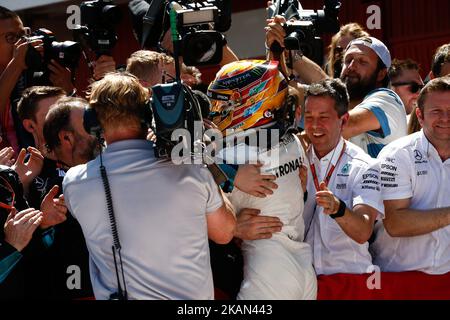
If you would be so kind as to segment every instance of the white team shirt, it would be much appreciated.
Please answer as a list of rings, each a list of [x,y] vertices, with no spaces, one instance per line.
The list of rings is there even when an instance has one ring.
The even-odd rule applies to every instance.
[[[355,109],[365,109],[371,111],[376,117],[380,123],[381,129],[377,131],[370,131],[351,138],[350,141],[360,147],[373,158],[376,158],[382,148],[391,142],[407,135],[407,131],[406,112],[403,103],[398,95],[392,90],[384,88],[380,88],[369,93],[360,104],[355,107]]]
[[[381,165],[382,193],[384,200],[411,199],[410,209],[423,210],[450,207],[450,158],[443,162],[434,146],[428,141],[424,133],[420,131],[397,141],[389,145],[379,154]],[[428,234],[412,237],[398,237],[394,238],[389,236],[381,223],[376,224],[376,240],[371,246],[374,256],[374,262],[384,271],[394,272],[416,270],[431,274],[442,274],[450,272],[450,226],[445,227]]]
[[[264,150],[260,153],[255,147],[241,146],[237,154],[244,154],[244,148],[248,151],[247,156],[252,163],[258,160],[264,164],[261,169],[261,174],[274,175],[278,176],[276,182],[278,187],[273,194],[265,198],[258,198],[245,193],[236,188],[234,188],[230,199],[237,212],[245,208],[262,209],[262,215],[273,216],[280,218],[284,225],[282,232],[287,235],[290,239],[295,240],[303,241],[304,237],[304,222],[302,216],[304,203],[303,198],[304,193],[302,189],[299,174],[299,169],[305,162],[305,153],[298,138],[292,134],[287,134],[281,140],[281,142],[269,150]]]
[[[316,190],[312,175],[309,170],[308,177],[308,198],[305,208],[305,218],[307,229],[306,241],[311,245],[313,252],[313,262],[317,275],[325,274],[348,273],[358,274],[369,273],[368,269],[372,264],[372,259],[368,249],[368,243],[360,245],[345,234],[337,222],[328,215],[324,214],[322,207],[316,206],[315,199]],[[381,196],[380,175],[379,164],[362,150],[350,142],[345,142],[345,151],[338,162],[344,143],[343,138],[334,150],[320,160],[316,155],[312,147],[308,152],[308,157],[316,170],[319,184],[324,180],[328,170],[332,166],[336,166],[329,183],[328,188],[351,209],[357,205],[364,204],[376,209],[379,213],[378,220],[384,216],[384,208]]]
[[[305,162],[305,152],[298,138],[292,134],[288,134],[282,137],[281,141],[269,150],[261,150],[244,145],[239,146],[236,157],[242,162],[244,156],[251,162],[259,161],[264,164],[261,169],[261,174],[276,175],[278,188],[273,190],[273,194],[265,198],[258,198],[245,193],[235,187],[231,194],[230,199],[237,212],[245,208],[260,209],[262,215],[278,217],[283,223],[282,231],[272,235],[272,238],[252,241],[245,240],[242,245],[242,250],[244,258],[244,277],[237,300],[294,299],[316,299],[317,287],[316,276],[312,264],[312,255],[310,246],[304,242],[304,235],[305,225],[303,217],[304,201],[304,194],[299,176],[299,169]]]

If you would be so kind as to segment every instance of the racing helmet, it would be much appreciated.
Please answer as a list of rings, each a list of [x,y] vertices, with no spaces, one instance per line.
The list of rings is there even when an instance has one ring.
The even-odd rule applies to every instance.
[[[225,137],[227,129],[240,130],[246,130],[250,128],[267,127],[276,121],[276,111],[283,108],[288,92],[288,83],[284,77],[278,69],[278,62],[274,61],[254,60],[243,60],[230,63],[222,67],[216,75],[215,79],[210,85],[208,89],[208,96],[211,101],[211,112],[210,116],[212,120],[222,132]]]

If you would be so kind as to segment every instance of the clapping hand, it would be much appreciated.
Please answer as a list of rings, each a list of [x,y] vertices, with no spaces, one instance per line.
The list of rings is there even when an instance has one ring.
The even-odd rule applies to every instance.
[[[64,197],[65,196],[61,195],[55,199],[59,191],[59,187],[56,185],[52,187],[52,188],[44,198],[41,204],[41,210],[43,213],[43,219],[40,228],[45,229],[64,222],[68,218],[66,217],[67,211],[67,207],[65,206]]]

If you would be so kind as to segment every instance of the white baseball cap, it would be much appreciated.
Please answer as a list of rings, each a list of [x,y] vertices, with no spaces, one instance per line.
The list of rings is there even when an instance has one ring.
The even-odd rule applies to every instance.
[[[353,45],[363,45],[368,47],[374,51],[388,69],[391,65],[391,56],[389,51],[385,44],[376,38],[372,37],[362,37],[353,40],[349,43],[346,49],[347,50]]]

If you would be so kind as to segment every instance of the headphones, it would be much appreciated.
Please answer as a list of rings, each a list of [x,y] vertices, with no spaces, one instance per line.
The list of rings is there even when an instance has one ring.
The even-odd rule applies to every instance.
[[[103,131],[98,120],[97,115],[95,110],[89,107],[86,107],[84,111],[83,118],[83,126],[86,132],[93,136],[95,136],[99,140]]]
[[[83,126],[86,132],[93,136],[94,136],[99,140],[103,131],[97,117],[97,113],[94,109],[90,107],[86,107],[84,111],[83,118]],[[151,107],[151,101],[150,99],[145,102],[142,114],[142,119],[143,125],[151,126],[152,120],[153,115]]]

